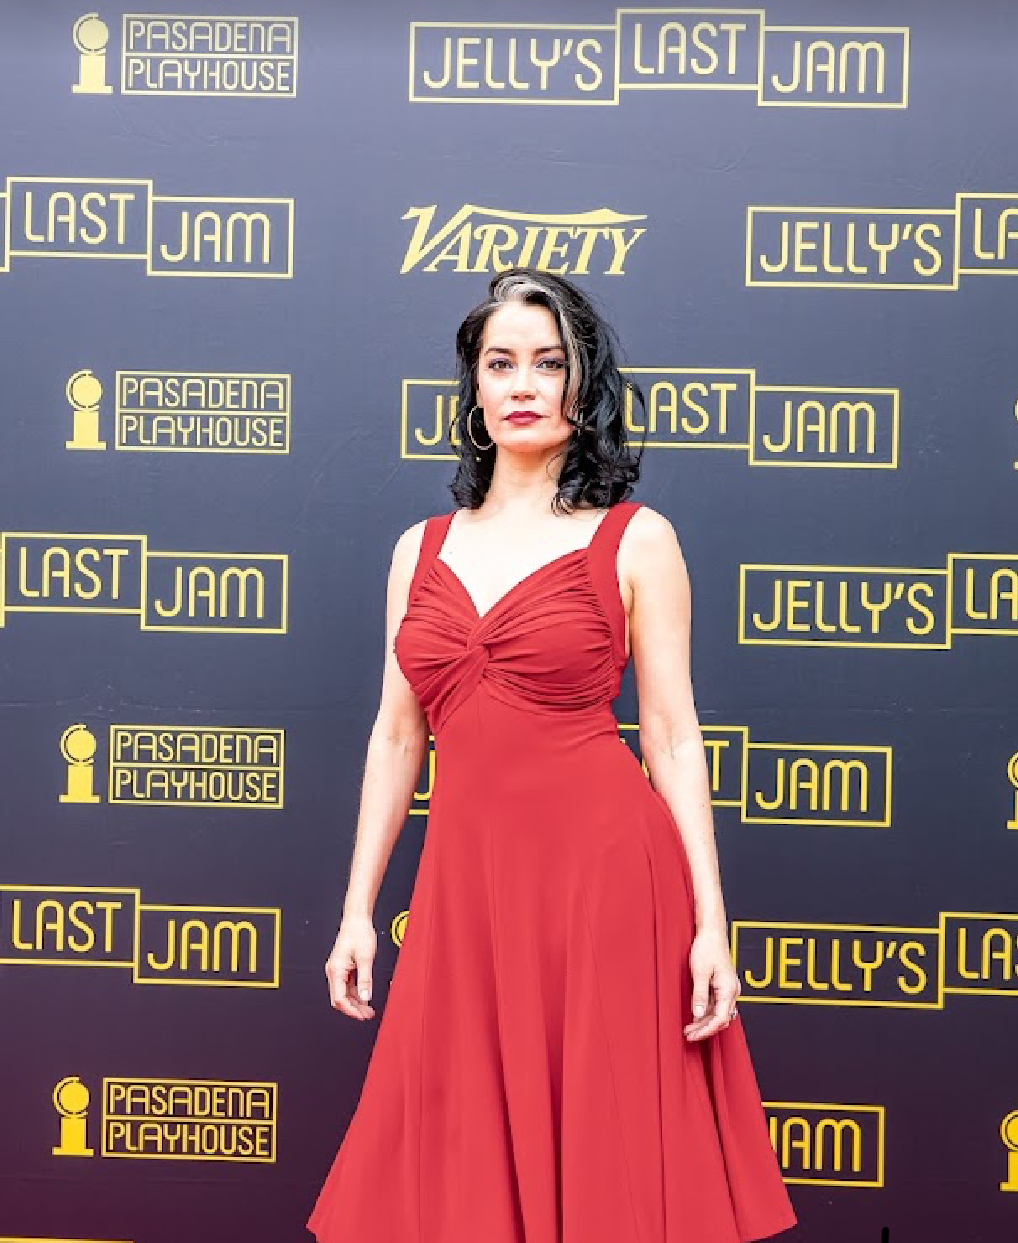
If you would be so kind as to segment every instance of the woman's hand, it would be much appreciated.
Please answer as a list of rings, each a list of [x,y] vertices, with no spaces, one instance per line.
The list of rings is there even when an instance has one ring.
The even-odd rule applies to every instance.
[[[694,1021],[682,1029],[688,1040],[703,1039],[726,1027],[732,1019],[737,1017],[736,1000],[741,991],[741,985],[732,963],[725,928],[711,926],[701,928],[694,938],[690,952],[690,966],[693,982],[692,1001]]]
[[[328,979],[332,1007],[358,1020],[374,1017],[375,1011],[369,1004],[372,986],[372,967],[377,947],[377,936],[370,917],[363,915],[345,915],[342,920],[332,951],[326,963],[325,970]]]

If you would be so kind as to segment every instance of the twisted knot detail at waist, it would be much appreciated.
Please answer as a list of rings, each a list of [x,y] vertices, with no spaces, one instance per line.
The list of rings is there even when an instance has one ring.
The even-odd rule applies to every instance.
[[[491,645],[478,640],[471,639],[465,649],[465,659],[469,668],[478,667],[483,669],[492,658]]]

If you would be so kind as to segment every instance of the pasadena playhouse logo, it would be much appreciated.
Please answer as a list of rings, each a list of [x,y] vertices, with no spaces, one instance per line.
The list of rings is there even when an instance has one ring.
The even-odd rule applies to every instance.
[[[1018,637],[1018,553],[948,553],[946,568],[745,563],[739,566],[739,644],[755,645],[850,647],[914,650],[947,650],[957,635]]]
[[[225,96],[235,98],[295,98],[297,85],[298,17],[282,17],[124,13],[121,24],[120,92],[129,95]],[[108,95],[114,90],[107,80],[110,28],[95,10],[77,18],[71,36],[78,55],[78,77],[71,89],[75,94]]]
[[[889,26],[768,25],[760,8],[617,8],[612,23],[414,21],[409,32],[409,102],[417,103],[616,105],[627,91],[730,90],[748,92],[760,106],[903,108],[908,104],[909,28]]]
[[[175,370],[117,370],[114,381],[114,448],[121,451],[275,455],[290,453],[291,375],[282,373],[181,371]],[[66,449],[80,451],[103,451],[109,446],[101,434],[101,408],[105,387],[90,368],[76,371],[66,382],[65,392],[71,415],[70,437],[65,442]]]
[[[179,552],[149,550],[146,535],[19,532],[0,532],[0,630],[7,624],[9,614],[36,613],[105,613],[137,616],[141,630],[229,634],[285,634],[287,629],[288,555],[276,553]]]
[[[3,248],[0,252],[0,273],[9,271],[13,259],[66,259],[99,257],[140,260],[149,276],[291,279],[293,274],[294,202],[292,198],[233,196],[158,196],[150,179],[29,176],[8,176],[0,200],[0,217],[4,226]]]
[[[732,926],[732,955],[742,986],[740,1001],[801,1005],[863,1006],[908,1009],[943,1009],[947,995],[962,994],[1004,997],[1018,995],[1018,913],[941,912],[937,927],[888,925],[734,920]]]
[[[103,1158],[118,1158],[275,1163],[277,1146],[278,1084],[229,1080],[147,1078],[143,1077],[103,1078],[100,1153]],[[89,1135],[90,1090],[79,1077],[71,1075],[60,1080],[52,1091],[52,1102],[59,1119],[59,1136],[51,1154],[64,1158],[92,1158],[96,1152]]]
[[[149,724],[145,725],[109,725],[107,801],[112,805],[279,810],[283,808],[284,730],[278,729]],[[75,723],[62,732],[58,745],[65,762],[65,789],[59,796],[59,803],[94,804],[103,801],[95,789],[97,737],[84,723]]]
[[[647,229],[629,227],[633,222],[646,220],[646,215],[624,215],[607,208],[571,214],[552,214],[490,209],[467,203],[442,225],[432,228],[438,205],[409,208],[402,219],[417,221],[401,267],[401,275],[419,267],[425,272],[436,272],[442,264],[446,270],[467,273],[497,272],[513,266],[531,266],[557,274],[587,275],[594,271],[607,275],[622,275],[628,253]]]
[[[20,966],[113,968],[131,970],[133,984],[275,989],[279,987],[281,911],[277,908],[142,903],[139,888],[117,888],[0,884],[0,963]]]
[[[638,436],[647,448],[707,449],[744,452],[750,466],[798,468],[896,469],[898,465],[900,392],[895,388],[759,384],[755,368],[621,367],[640,384],[646,400],[646,415],[637,408],[630,391],[626,394],[624,416],[628,435]],[[403,379],[401,403],[401,457],[408,459],[446,461],[456,457],[445,445],[458,409],[457,384],[451,379]]]
[[[779,824],[860,828],[890,828],[891,824],[893,755],[891,747],[865,744],[833,744],[751,741],[747,726],[701,725],[702,741],[706,755],[712,806],[736,809],[746,825]],[[409,814],[427,815],[437,774],[436,750],[431,739],[424,769],[423,785],[414,791]],[[639,725],[619,723],[620,743],[638,752]]]
[[[747,212],[745,279],[746,286],[957,290],[962,275],[1018,274],[1018,193],[956,193],[954,208],[901,208],[781,206],[749,206]]]

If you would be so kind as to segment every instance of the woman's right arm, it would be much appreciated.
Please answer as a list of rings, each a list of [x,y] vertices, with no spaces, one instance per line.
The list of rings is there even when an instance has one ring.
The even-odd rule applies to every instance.
[[[400,669],[393,650],[394,638],[407,608],[410,585],[419,554],[424,528],[423,520],[407,529],[395,543],[390,564],[386,597],[385,656],[379,706],[367,745],[356,833],[340,929],[326,966],[333,1006],[354,1018],[369,1018],[376,1012],[358,995],[365,988],[370,999],[371,972],[377,941],[372,921],[375,900],[397,837],[403,829],[425,758],[429,736],[428,723],[416,695]]]

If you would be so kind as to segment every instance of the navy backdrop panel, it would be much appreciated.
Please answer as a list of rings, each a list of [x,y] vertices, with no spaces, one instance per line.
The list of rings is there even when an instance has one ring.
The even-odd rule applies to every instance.
[[[1018,17],[1009,1],[808,4],[771,0],[761,9],[617,10],[592,0],[359,4],[222,0],[202,17],[9,0],[0,15],[3,171],[0,708],[5,800],[0,843],[0,1001],[3,1017],[0,1238],[296,1241],[356,1102],[376,1029],[331,1012],[322,969],[341,906],[382,662],[385,576],[394,538],[414,520],[449,508],[454,458],[435,430],[450,408],[454,329],[498,266],[526,259],[574,276],[613,320],[650,405],[638,496],[674,522],[694,584],[693,679],[714,785],[719,855],[754,1064],[800,1224],[788,1237],[823,1243],[987,1243],[1014,1237],[1018,1186],[1018,1100],[1013,1073],[1018,815],[1015,291],[1018,274],[1018,184],[1012,122],[1018,102]],[[426,772],[379,894],[376,1004],[383,1009],[428,816]],[[639,750],[632,668],[615,707],[624,739]]]

